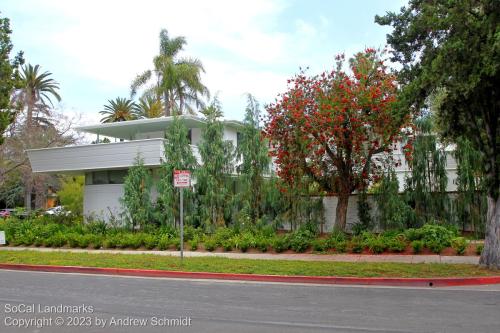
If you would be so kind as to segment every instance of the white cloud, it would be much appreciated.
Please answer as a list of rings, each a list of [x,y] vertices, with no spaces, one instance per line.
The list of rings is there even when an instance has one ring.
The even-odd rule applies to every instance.
[[[101,92],[109,93],[109,98],[114,98],[117,91],[124,95],[128,94],[128,88],[135,75],[152,66],[152,58],[158,51],[158,35],[161,28],[167,28],[172,36],[184,35],[188,42],[185,54],[201,59],[205,66],[204,82],[212,92],[220,92],[219,96],[222,102],[236,118],[242,116],[245,104],[244,93],[251,92],[264,103],[271,101],[286,88],[286,80],[301,64],[297,60],[306,62],[311,56],[309,47],[320,34],[319,30],[329,24],[324,16],[319,19],[318,26],[298,19],[289,31],[277,31],[275,23],[286,6],[281,0],[256,0],[244,2],[227,0],[213,1],[153,1],[149,0],[135,1],[88,0],[84,1],[48,0],[42,3],[32,0],[18,5],[18,9],[39,17],[51,17],[40,31],[27,20],[25,29],[29,29],[34,33],[25,35],[30,45],[36,45],[57,58],[57,64],[66,73],[71,73],[72,80],[88,80]],[[288,68],[284,74],[283,67],[288,64]],[[85,91],[80,91],[81,96],[86,96]],[[106,101],[98,101],[101,106]]]

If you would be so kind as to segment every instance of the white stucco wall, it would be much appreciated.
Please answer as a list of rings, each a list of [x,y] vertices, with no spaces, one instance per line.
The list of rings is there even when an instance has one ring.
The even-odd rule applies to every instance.
[[[85,185],[84,192],[84,215],[86,218],[101,219],[108,222],[112,216],[118,218],[120,217],[121,207],[119,200],[124,194],[123,184],[107,184],[105,185]]]

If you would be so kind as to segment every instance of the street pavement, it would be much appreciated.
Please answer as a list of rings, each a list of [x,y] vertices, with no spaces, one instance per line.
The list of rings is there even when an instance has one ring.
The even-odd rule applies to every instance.
[[[125,277],[0,270],[0,333],[19,332],[206,332],[285,332],[289,333],[312,332],[446,332],[461,333],[500,332],[500,285],[472,287],[437,288],[424,288],[336,286],[243,282],[213,281]],[[33,309],[33,313],[18,313],[24,309]],[[12,325],[26,325],[17,329]]]
[[[269,253],[252,253],[230,252],[213,252],[191,251],[184,251],[184,257],[222,257],[234,259],[251,259],[274,260],[289,260],[312,261],[347,262],[388,262],[411,263],[438,263],[461,264],[473,264],[477,265],[479,262],[479,256],[455,256],[433,255],[413,255],[391,254],[377,255],[355,254],[320,254],[286,253],[277,254]],[[180,257],[180,251],[159,251],[137,250],[111,250],[107,249],[103,250],[55,248],[15,247],[0,247],[0,250],[18,251],[29,250],[43,252],[61,252],[84,253],[102,253],[125,254],[148,254]]]

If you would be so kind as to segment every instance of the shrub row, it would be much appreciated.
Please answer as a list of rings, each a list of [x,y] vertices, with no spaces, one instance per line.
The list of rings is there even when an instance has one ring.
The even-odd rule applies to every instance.
[[[340,253],[347,252],[360,253],[366,250],[377,254],[385,251],[402,252],[410,245],[414,253],[419,253],[426,248],[437,254],[450,245],[459,254],[464,254],[467,247],[467,239],[459,237],[456,230],[438,225],[429,224],[417,229],[408,229],[403,232],[388,232],[380,234],[365,232],[359,235],[348,237],[343,232],[333,232],[326,238],[317,238],[313,232],[307,229],[301,229],[295,232],[278,236],[271,227],[241,229],[229,228],[219,228],[210,234],[189,226],[185,227],[184,239],[189,250],[196,250],[202,247],[209,252],[220,248],[226,251],[238,250],[244,252],[254,248],[264,253],[272,249],[279,253],[289,250],[299,253],[304,252],[311,248],[317,252],[334,251]],[[97,222],[92,223],[62,224],[51,223],[47,218],[20,221],[16,219],[0,220],[0,230],[5,230],[9,244],[17,246],[33,246],[87,248],[128,248],[135,249],[140,248],[165,250],[180,248],[180,238],[177,230],[170,226],[135,232],[118,228],[109,228],[106,224]]]

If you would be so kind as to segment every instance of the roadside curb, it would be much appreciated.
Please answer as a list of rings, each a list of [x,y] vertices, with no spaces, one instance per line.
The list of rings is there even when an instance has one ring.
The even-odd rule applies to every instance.
[[[54,272],[61,273],[78,273],[146,277],[171,278],[202,279],[231,280],[240,281],[273,282],[298,283],[341,285],[369,285],[392,286],[438,287],[494,284],[500,284],[500,276],[465,277],[447,278],[382,278],[374,277],[370,278],[323,276],[297,276],[275,275],[242,274],[222,273],[196,272],[137,269],[112,268],[69,266],[39,265],[17,264],[10,264],[0,263],[0,269],[27,271]]]

